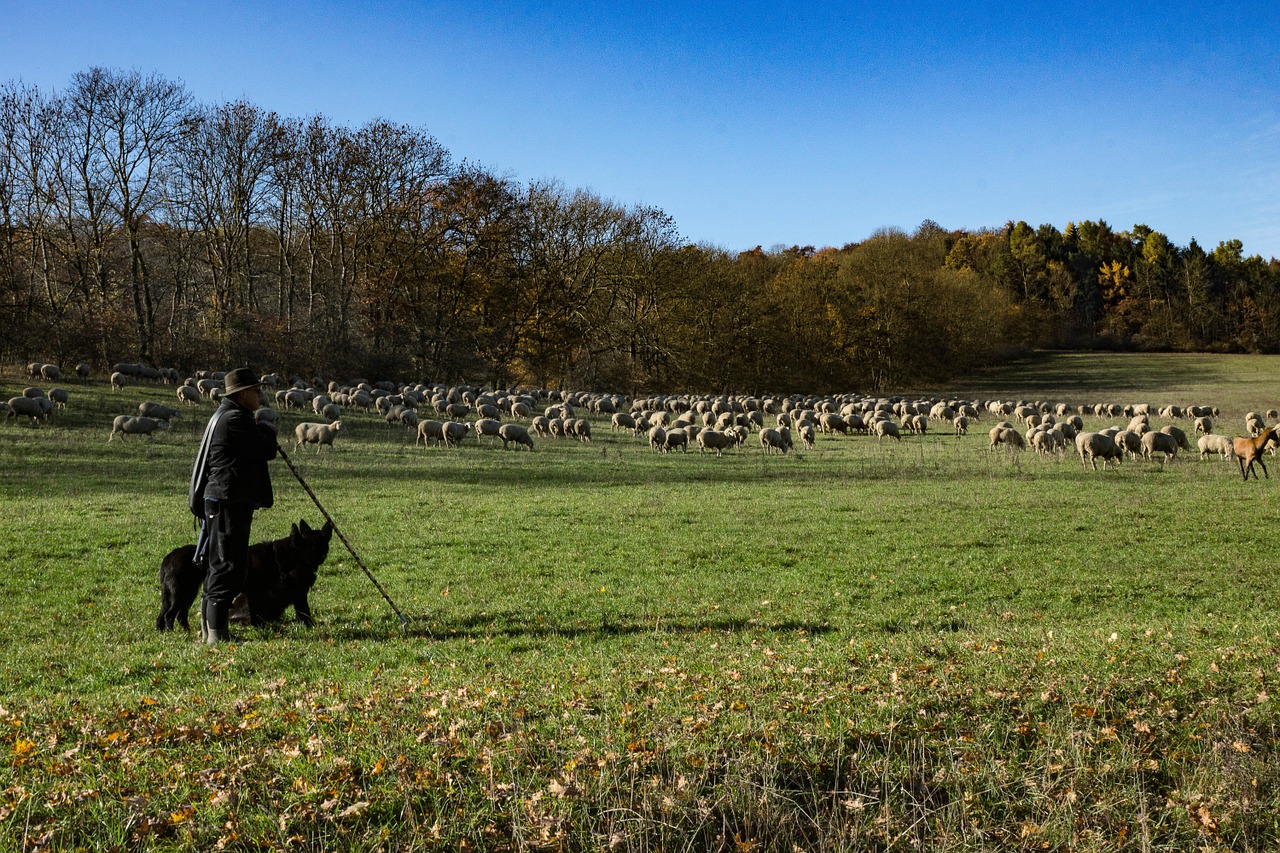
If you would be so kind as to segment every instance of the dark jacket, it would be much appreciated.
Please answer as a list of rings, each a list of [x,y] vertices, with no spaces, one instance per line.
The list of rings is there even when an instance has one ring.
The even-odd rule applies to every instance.
[[[192,513],[203,519],[205,499],[216,500],[264,508],[273,506],[273,493],[267,462],[277,455],[276,432],[267,425],[256,422],[253,413],[225,397],[207,426],[193,470],[189,494],[189,503]]]

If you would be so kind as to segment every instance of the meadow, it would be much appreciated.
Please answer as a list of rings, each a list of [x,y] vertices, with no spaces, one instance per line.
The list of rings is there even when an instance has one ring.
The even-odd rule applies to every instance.
[[[541,440],[532,454],[488,444],[426,449],[373,415],[349,414],[333,450],[293,452],[294,463],[408,620],[407,631],[336,538],[311,599],[317,627],[239,628],[240,642],[207,648],[185,633],[157,634],[157,565],[168,550],[195,538],[185,492],[208,403],[151,440],[107,441],[112,416],[173,399],[172,387],[136,385],[118,393],[96,380],[63,382],[72,400],[47,426],[0,421],[0,850],[259,850],[1263,850],[1280,846],[1280,718],[1268,692],[1280,676],[1275,551],[1280,479],[1242,482],[1234,463],[1187,454],[1168,464],[1127,459],[1117,470],[1092,471],[1076,460],[988,450],[988,414],[961,438],[943,427],[890,444],[864,436],[820,436],[815,450],[766,457],[753,441],[724,457],[656,453],[595,417],[593,442]],[[1245,411],[1280,407],[1280,357],[1049,353],[920,396],[1219,406],[1218,432],[1241,433]],[[285,466],[274,462],[275,507],[257,513],[255,541],[283,536],[298,519],[323,520]],[[27,381],[15,365],[0,376],[0,399],[20,393]]]

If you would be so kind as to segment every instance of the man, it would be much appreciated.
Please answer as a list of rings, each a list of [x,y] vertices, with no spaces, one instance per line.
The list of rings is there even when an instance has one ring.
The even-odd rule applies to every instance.
[[[265,404],[258,378],[245,367],[226,374],[223,400],[209,421],[193,468],[189,496],[190,511],[203,521],[195,561],[207,560],[202,607],[202,635],[207,644],[230,641],[228,622],[232,602],[245,585],[249,562],[249,542],[254,509],[273,506],[273,493],[267,462],[277,455],[277,439],[274,426],[256,421],[254,413]]]

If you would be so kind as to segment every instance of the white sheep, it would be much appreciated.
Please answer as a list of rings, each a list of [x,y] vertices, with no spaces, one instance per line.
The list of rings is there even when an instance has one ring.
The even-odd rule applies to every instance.
[[[111,374],[110,379],[111,388],[114,390],[123,390],[126,384],[126,376],[123,372],[116,371]]]
[[[294,451],[298,450],[303,444],[313,443],[317,445],[317,455],[323,445],[329,445],[332,449],[334,439],[343,426],[341,420],[328,424],[324,424],[308,422],[299,423],[295,429],[295,435],[296,441]]]
[[[444,442],[443,422],[433,419],[420,420],[417,429],[417,437],[414,445],[421,444],[425,447]]]
[[[696,441],[702,454],[710,450],[714,450],[717,456],[722,456],[723,450],[737,446],[737,435],[708,428],[700,431],[696,437]]]
[[[188,405],[198,405],[201,399],[201,395],[197,389],[190,385],[182,385],[177,387],[176,392],[177,399],[181,402]]]
[[[1167,462],[1177,457],[1178,445],[1177,439],[1172,435],[1162,432],[1152,431],[1141,436],[1140,442],[1144,458],[1151,461],[1156,453],[1162,453],[1166,456],[1163,461]]]
[[[965,415],[957,415],[952,421],[956,436],[961,436],[966,435],[969,424],[969,418]]]
[[[482,418],[475,421],[474,428],[477,438],[477,445],[482,437],[487,436],[501,438],[500,430],[503,424],[500,420],[493,418]]]
[[[48,398],[54,403],[57,408],[65,409],[69,398],[69,394],[65,389],[59,388],[51,388],[48,393]]]
[[[766,454],[770,454],[776,451],[784,455],[793,447],[790,430],[786,426],[779,429],[764,429],[759,434],[760,444]]]
[[[1136,459],[1142,454],[1141,435],[1132,430],[1122,430],[1113,437],[1116,444],[1123,452],[1128,454],[1131,458]]]
[[[1233,440],[1227,436],[1216,434],[1207,434],[1198,439],[1197,446],[1201,460],[1207,459],[1210,454],[1217,454],[1226,461],[1235,457]]]
[[[138,411],[140,416],[152,418],[158,420],[166,421],[181,417],[180,410],[176,408],[167,406],[153,401],[147,401],[139,404]]]
[[[1093,469],[1097,470],[1096,459],[1102,459],[1104,471],[1110,463],[1119,464],[1123,457],[1123,453],[1115,441],[1106,433],[1080,432],[1076,438],[1076,447],[1083,465],[1087,459]]]
[[[1200,416],[1195,418],[1194,423],[1194,430],[1197,435],[1207,435],[1212,433],[1213,425],[1211,417],[1207,416]]]
[[[663,450],[666,452],[673,452],[678,448],[683,452],[687,452],[689,438],[688,433],[682,428],[676,427],[666,431],[663,443]]]
[[[506,449],[511,442],[525,446],[531,451],[534,451],[534,441],[524,426],[516,424],[507,423],[500,426],[498,432],[498,436],[503,442],[504,449]]]
[[[878,443],[885,437],[890,437],[900,442],[902,441],[897,422],[887,419],[881,419],[873,422],[870,430],[876,434]]]
[[[118,434],[124,439],[125,435],[146,435],[148,440],[152,440],[152,433],[158,430],[165,430],[169,429],[168,421],[142,416],[135,416],[121,415],[114,418],[112,431],[108,439],[108,443]]]
[[[591,442],[591,429],[590,422],[584,418],[573,418],[565,421],[565,432],[567,436],[575,437],[584,442]]]
[[[454,421],[448,421],[443,424],[443,438],[446,446],[459,447],[472,428],[470,423]]]
[[[807,450],[812,450],[815,448],[816,438],[814,427],[807,422],[798,430],[799,437]]]
[[[1159,432],[1167,434],[1173,437],[1178,447],[1183,450],[1190,452],[1191,448],[1185,432],[1178,427],[1171,425],[1166,425],[1159,430]]]
[[[11,398],[7,402],[8,410],[5,417],[14,417],[25,416],[29,418],[33,427],[37,426],[40,420],[48,420],[44,409],[35,398],[20,396]]]
[[[666,431],[661,425],[653,425],[647,433],[651,451],[660,452],[665,451],[665,441]]]

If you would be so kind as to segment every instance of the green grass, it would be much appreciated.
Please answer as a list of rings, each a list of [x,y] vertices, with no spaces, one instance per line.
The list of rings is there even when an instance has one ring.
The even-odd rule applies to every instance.
[[[820,438],[816,450],[777,458],[750,447],[722,458],[656,454],[597,419],[593,443],[541,441],[532,455],[484,447],[426,451],[371,416],[351,415],[333,453],[298,452],[300,470],[409,621],[408,633],[336,539],[311,600],[319,624],[310,632],[291,620],[221,648],[154,631],[157,565],[168,549],[193,539],[184,493],[206,408],[154,441],[106,442],[111,417],[172,390],[68,384],[72,404],[48,426],[0,425],[0,849],[548,849],[687,850],[1270,849],[1280,842],[1280,764],[1277,760],[1275,532],[1280,512],[1272,481],[1244,484],[1227,462],[1192,459],[1091,472],[1074,460],[988,452],[982,423],[961,439],[941,432],[883,447],[867,437]],[[935,393],[1006,398],[1220,405],[1219,431],[1241,431],[1244,411],[1276,406],[1276,357],[1049,354]],[[273,463],[277,506],[257,514],[255,540],[283,536],[292,522],[320,516],[281,463]],[[14,373],[0,378],[4,398],[24,385]]]

